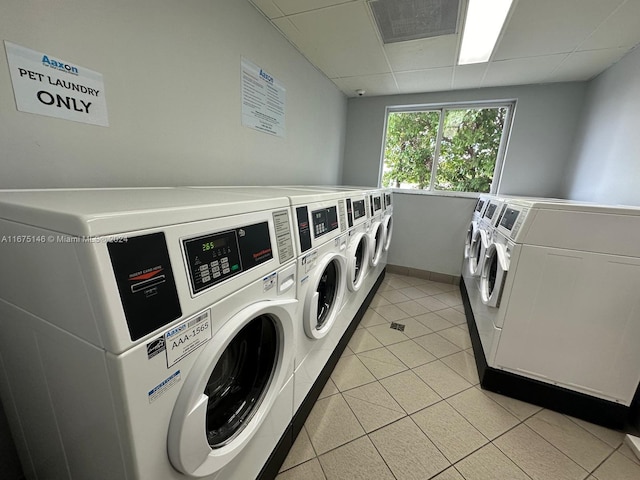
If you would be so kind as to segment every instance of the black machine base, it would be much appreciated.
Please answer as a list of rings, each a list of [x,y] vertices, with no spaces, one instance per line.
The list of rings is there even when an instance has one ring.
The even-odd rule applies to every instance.
[[[464,281],[460,281],[460,288],[471,339],[481,387],[485,389],[582,419],[596,424],[615,429],[636,432],[634,417],[634,407],[629,407],[532,379],[491,367],[487,363]]]

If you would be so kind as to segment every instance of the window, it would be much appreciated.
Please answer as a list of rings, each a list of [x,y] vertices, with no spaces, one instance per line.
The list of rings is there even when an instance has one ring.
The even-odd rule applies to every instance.
[[[476,192],[496,192],[515,102],[471,104],[427,105],[408,107],[387,107],[385,143],[382,164],[382,185],[388,187],[445,191]]]

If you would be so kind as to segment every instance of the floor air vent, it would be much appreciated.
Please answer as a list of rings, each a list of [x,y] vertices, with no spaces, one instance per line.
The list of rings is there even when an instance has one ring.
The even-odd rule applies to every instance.
[[[379,31],[385,44],[452,34],[456,33],[457,22],[460,0],[369,0],[369,4],[373,13]]]

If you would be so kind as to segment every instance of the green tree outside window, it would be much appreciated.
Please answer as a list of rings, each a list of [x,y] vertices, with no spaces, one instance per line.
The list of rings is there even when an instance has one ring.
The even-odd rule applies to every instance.
[[[493,179],[509,107],[491,107],[487,108],[447,108],[426,111],[392,112],[388,113],[382,182],[383,186],[428,189],[432,182],[436,190],[476,192],[489,192]],[[442,131],[438,143],[438,132],[442,122]],[[443,122],[440,115],[444,115]],[[434,164],[436,169],[433,174]]]

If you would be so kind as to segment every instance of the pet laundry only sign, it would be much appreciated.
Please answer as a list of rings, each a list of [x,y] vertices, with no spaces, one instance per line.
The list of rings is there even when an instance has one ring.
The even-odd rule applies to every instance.
[[[5,41],[5,46],[17,109],[20,111],[65,119],[78,122],[104,126],[108,126],[108,120],[103,78],[101,74],[62,60],[47,53],[39,52]]]

